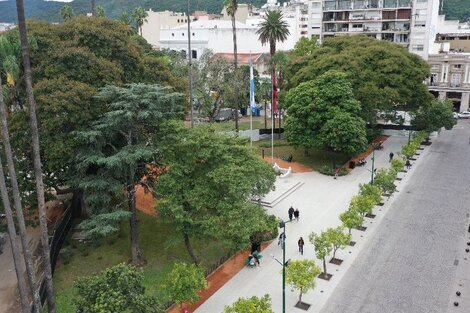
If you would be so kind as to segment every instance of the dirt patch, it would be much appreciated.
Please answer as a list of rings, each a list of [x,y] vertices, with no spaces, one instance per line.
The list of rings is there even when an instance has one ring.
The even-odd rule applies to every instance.
[[[315,170],[314,169],[303,164],[295,162],[288,162],[278,158],[274,158],[274,162],[278,164],[279,166],[283,168],[287,168],[291,167],[293,173],[299,173],[312,172]],[[272,161],[271,157],[265,157],[264,159],[266,162],[271,163]]]
[[[183,304],[182,308],[176,305],[170,308],[167,312],[170,313],[177,313],[184,312],[184,310],[188,310],[188,312],[193,312],[200,306],[218,290],[236,274],[243,269],[246,265],[246,260],[249,255],[250,250],[248,249],[240,252],[226,262],[220,267],[211,275],[208,278],[208,287],[204,290],[200,292],[201,298],[197,303],[191,304]],[[260,250],[263,250],[271,243],[263,243]]]

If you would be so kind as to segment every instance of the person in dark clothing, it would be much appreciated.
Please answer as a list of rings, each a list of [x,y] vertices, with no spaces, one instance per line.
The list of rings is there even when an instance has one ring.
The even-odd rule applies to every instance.
[[[302,237],[300,237],[298,241],[298,245],[299,251],[301,254],[302,256],[303,254],[304,241]]]
[[[409,159],[408,158],[405,164],[407,169],[410,169],[411,167],[411,163]]]
[[[294,217],[298,223],[299,220],[299,215],[300,213],[298,209],[295,209],[294,213]]]
[[[292,221],[294,212],[294,208],[291,206],[288,211],[288,215],[291,222]]]
[[[389,162],[391,162],[393,160],[394,154],[393,152],[390,152],[389,156],[390,158],[389,157]]]
[[[286,237],[284,232],[283,232],[279,235],[279,239],[278,244],[279,245],[283,246],[284,244],[284,240],[285,242]]]

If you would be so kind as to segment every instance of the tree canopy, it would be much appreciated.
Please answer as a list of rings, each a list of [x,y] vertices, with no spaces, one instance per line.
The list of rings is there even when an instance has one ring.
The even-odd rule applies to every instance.
[[[355,97],[362,105],[361,115],[365,121],[375,123],[379,111],[390,112],[398,109],[407,110],[415,110],[432,99],[432,95],[428,92],[426,86],[422,83],[430,73],[429,65],[422,59],[399,45],[385,41],[381,41],[365,36],[342,36],[325,40],[320,47],[314,49],[310,55],[292,57],[285,77],[288,88],[294,88],[307,81],[315,79],[328,71],[335,70],[344,72],[351,83]]]
[[[453,116],[453,107],[451,101],[443,101],[435,99],[420,107],[413,119],[412,124],[414,129],[423,130],[429,133],[430,132],[436,131],[443,127],[449,130],[457,123]]]
[[[293,289],[299,290],[299,302],[303,301],[302,300],[302,295],[315,288],[316,284],[315,280],[317,276],[321,273],[321,268],[312,260],[296,260],[291,262],[286,269],[286,280],[287,284],[291,285]]]
[[[271,166],[256,156],[243,139],[216,133],[213,128],[204,126],[188,129],[180,125],[173,135],[169,134],[164,139],[163,148],[164,162],[169,170],[158,179],[156,186],[156,192],[161,200],[157,208],[160,216],[169,218],[174,221],[177,230],[181,232],[187,248],[194,261],[198,262],[197,256],[190,243],[190,237],[196,236],[220,240],[232,249],[238,249],[247,246],[250,242],[250,236],[259,231],[267,230],[271,227],[264,209],[258,203],[253,203],[251,199],[260,197],[270,191],[275,181],[275,173]]]
[[[304,82],[289,91],[285,98],[285,105],[288,111],[287,119],[285,124],[287,140],[295,146],[307,149],[316,147],[338,152],[345,152],[351,155],[364,150],[367,146],[365,123],[358,115],[361,109],[360,103],[354,99],[352,87],[345,74],[335,71],[330,71],[320,76],[315,80]]]
[[[262,297],[258,297],[254,296],[248,299],[244,298],[240,298],[234,303],[230,306],[226,306],[223,313],[255,313],[253,312],[260,313],[275,313],[272,309],[270,296],[266,294]]]

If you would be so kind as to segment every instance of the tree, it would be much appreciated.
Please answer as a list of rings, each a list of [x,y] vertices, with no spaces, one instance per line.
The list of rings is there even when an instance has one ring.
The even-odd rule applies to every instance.
[[[395,159],[393,159],[391,163],[392,165],[392,167],[397,174],[400,171],[402,171],[405,165],[406,164],[404,160],[397,158]],[[379,190],[380,193],[380,189],[376,186]]]
[[[330,243],[332,247],[333,253],[332,259],[335,259],[335,253],[336,253],[338,249],[344,249],[350,243],[352,236],[350,233],[346,234],[345,232],[344,234],[344,229],[343,225],[335,228],[328,228],[326,232],[328,240]]]
[[[19,95],[17,87],[19,81],[21,76],[21,70],[20,66],[21,58],[21,49],[20,44],[17,39],[10,35],[2,35],[0,38],[0,69],[4,71],[7,79],[6,84],[6,90],[5,95],[9,99],[13,110],[23,109],[19,101]]]
[[[313,37],[309,39],[305,37],[301,37],[297,42],[294,47],[290,54],[294,57],[300,57],[309,56],[313,53],[315,49],[319,47],[318,41],[316,37]]]
[[[351,234],[351,232],[352,228],[356,228],[362,225],[364,219],[360,213],[354,210],[348,210],[340,214],[340,219],[343,224],[344,228],[348,228],[348,233]]]
[[[95,0],[91,0],[91,6],[92,16],[96,16],[96,6],[95,2],[96,2]]]
[[[41,233],[41,252],[42,252],[45,286],[47,297],[47,305],[49,313],[54,313],[56,312],[54,291],[52,277],[47,219],[45,205],[45,193],[43,179],[43,175],[40,152],[39,134],[36,110],[36,104],[34,96],[32,72],[28,39],[25,17],[24,4],[23,0],[16,0],[18,19],[18,25],[22,54],[24,78],[28,103],[28,108],[29,122],[32,140],[31,140],[34,169],[34,174],[36,183],[37,199],[38,208]]]
[[[138,7],[134,9],[132,16],[133,18],[136,22],[137,29],[142,37],[142,27],[145,22],[147,22],[148,13],[142,7]]]
[[[128,26],[131,26],[132,21],[131,17],[127,11],[126,11],[122,12],[122,13],[119,18],[119,21],[123,23]]]
[[[100,5],[96,7],[96,11],[95,15],[98,17],[104,17],[106,16],[105,12],[105,8],[104,10],[103,6]]]
[[[68,21],[74,17],[74,13],[73,8],[69,5],[67,4],[63,6],[60,11],[62,17],[65,22]]]
[[[396,177],[396,173],[395,170],[391,169],[379,169],[374,179],[374,184],[381,188],[382,192],[385,193],[391,194],[392,193],[396,190],[396,186],[394,182]]]
[[[253,312],[260,313],[275,313],[272,309],[270,296],[267,294],[260,298],[254,296],[248,299],[240,298],[234,303],[230,306],[225,306],[224,313],[255,313]]]
[[[443,101],[435,99],[421,106],[418,110],[412,122],[413,128],[430,132],[436,131],[444,127],[449,130],[457,123],[453,116],[452,104],[449,100]]]
[[[119,264],[104,271],[94,276],[81,278],[76,282],[74,286],[77,292],[73,300],[74,304],[84,312],[95,313],[109,313],[118,312],[141,313],[156,313],[161,311],[158,307],[154,298],[145,295],[145,288],[143,284],[143,276],[140,271],[133,267],[125,264]]]
[[[78,164],[81,174],[85,179],[80,181],[79,186],[86,190],[96,211],[102,213],[103,209],[102,193],[94,187],[98,185],[113,186],[112,190],[118,197],[125,189],[127,200],[127,206],[130,213],[130,224],[132,264],[137,265],[142,265],[144,261],[140,247],[138,232],[138,223],[135,202],[136,184],[147,186],[144,177],[148,177],[148,164],[155,163],[158,159],[158,151],[156,147],[156,143],[161,125],[165,120],[182,117],[182,95],[174,92],[169,88],[156,85],[132,84],[125,87],[108,86],[102,89],[97,97],[109,105],[109,110],[87,131],[82,131],[77,134],[77,138],[82,144],[77,157]]]
[[[316,285],[315,280],[317,276],[321,273],[321,269],[314,261],[310,260],[296,260],[291,262],[286,269],[286,282],[294,289],[299,290],[299,303],[302,302],[302,295],[315,288]]]
[[[200,296],[199,292],[207,287],[207,281],[205,277],[204,272],[201,268],[193,264],[179,263],[175,263],[170,273],[166,276],[163,284],[163,288],[167,294],[170,301],[174,302],[182,307],[183,302],[193,303],[199,300]]]
[[[161,201],[156,209],[161,217],[172,219],[177,231],[181,232],[186,247],[195,264],[199,263],[199,259],[191,244],[191,237],[200,237],[206,240],[213,239],[220,241],[234,251],[249,245],[251,235],[264,230],[271,230],[271,222],[263,208],[249,199],[257,199],[271,190],[275,180],[275,173],[269,165],[255,155],[246,144],[246,140],[218,133],[207,124],[196,128],[188,129],[180,124],[176,127],[172,126],[173,135],[168,134],[162,144],[164,163],[169,170],[158,179],[155,190]]]
[[[256,33],[259,35],[259,39],[263,45],[269,43],[270,49],[270,54],[272,58],[276,52],[276,41],[284,42],[288,37],[290,33],[287,22],[283,20],[283,15],[281,11],[268,11],[264,17],[263,16],[263,21],[259,24],[259,28]]]
[[[15,209],[16,209],[16,221],[18,226],[23,252],[28,280],[33,300],[35,312],[40,312],[42,308],[36,276],[36,271],[33,265],[34,261],[32,251],[31,253],[25,222],[21,198],[16,172],[10,139],[10,135],[8,127],[6,106],[3,100],[1,72],[0,74],[0,111],[1,127],[2,141],[7,161],[8,170]],[[20,296],[24,297],[22,290],[23,287],[20,281],[22,278],[18,277],[20,292]],[[10,201],[8,197],[4,198],[8,206],[10,206]],[[15,242],[13,249],[13,254],[15,254],[16,244]],[[16,234],[15,230],[15,236],[10,237],[15,240]],[[23,273],[23,269],[21,267],[19,272]],[[9,208],[10,212],[11,215],[11,208]]]
[[[293,58],[286,74],[287,89],[294,88],[304,82],[312,80],[325,73],[332,70],[338,70],[344,72],[352,85],[355,99],[361,103],[362,107],[360,115],[365,121],[376,125],[377,111],[390,113],[399,110],[412,111],[429,102],[432,98],[426,87],[422,82],[429,76],[429,65],[422,59],[405,48],[390,42],[377,40],[366,36],[341,36],[325,40],[319,48],[315,49],[311,55],[300,58]]]
[[[226,9],[227,13],[231,18],[232,28],[233,40],[234,62],[234,66],[235,72],[237,71],[238,67],[238,61],[237,44],[236,25],[236,21],[235,17],[238,7],[238,0],[224,0],[224,5]],[[236,111],[235,118],[235,122],[236,132],[238,133],[239,129],[238,116],[238,90],[236,90],[235,93],[235,107]]]
[[[309,235],[309,241],[314,245],[315,249],[316,257],[321,260],[323,261],[323,274],[325,277],[328,276],[326,264],[326,258],[331,252],[333,248],[331,243],[329,242],[328,233],[326,232],[322,232],[318,235],[313,232]]]
[[[377,185],[371,184],[359,184],[360,190],[359,194],[362,195],[370,197],[373,201],[374,204],[378,204],[381,202],[382,198],[382,194],[381,190]]]
[[[269,78],[260,78],[260,86],[256,95],[258,97],[258,101],[263,101],[264,103],[264,127],[266,130],[267,126],[267,101],[271,102],[272,84]]]
[[[350,204],[350,210],[352,210],[358,212],[363,217],[367,214],[371,214],[374,206],[376,204],[374,200],[376,200],[374,198],[366,194],[360,194],[353,196],[353,197]]]
[[[322,75],[315,80],[302,83],[289,91],[285,98],[285,102],[288,112],[288,116],[285,124],[287,140],[297,147],[310,148],[318,148],[353,154],[366,148],[367,143],[364,121],[358,117],[361,107],[358,101],[354,99],[352,87],[345,74],[337,71],[331,71]]]

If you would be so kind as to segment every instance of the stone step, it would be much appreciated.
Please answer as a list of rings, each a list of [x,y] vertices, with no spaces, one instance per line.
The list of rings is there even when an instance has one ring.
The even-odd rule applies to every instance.
[[[298,189],[303,185],[304,185],[304,182],[300,181],[287,188],[278,194],[277,194],[273,197],[269,197],[269,195],[263,199],[261,199],[260,203],[264,206],[270,208],[272,208]]]

